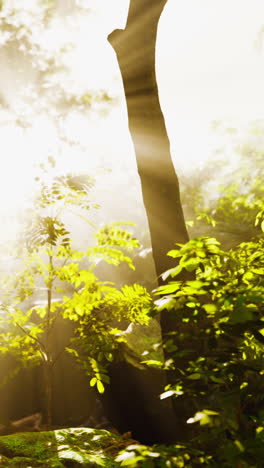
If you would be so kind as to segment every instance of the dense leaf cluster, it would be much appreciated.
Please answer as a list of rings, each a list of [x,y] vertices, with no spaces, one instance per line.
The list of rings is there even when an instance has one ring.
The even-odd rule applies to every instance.
[[[171,373],[174,377],[174,383],[167,386],[161,398],[173,398],[179,403],[176,408],[182,407],[186,423],[190,429],[187,443],[180,445],[150,449],[143,446],[130,446],[119,458],[122,466],[145,467],[192,467],[197,466],[228,467],[261,467],[264,455],[264,326],[263,308],[264,242],[261,238],[242,243],[230,252],[222,250],[218,241],[211,237],[194,239],[176,250],[170,251],[169,255],[179,260],[179,264],[164,275],[169,279],[167,284],[157,288],[156,294],[162,296],[155,302],[158,311],[167,310],[175,324],[175,330],[169,337],[165,345],[171,356],[170,363]],[[191,281],[177,281],[177,275],[184,268],[195,273],[195,279]]]

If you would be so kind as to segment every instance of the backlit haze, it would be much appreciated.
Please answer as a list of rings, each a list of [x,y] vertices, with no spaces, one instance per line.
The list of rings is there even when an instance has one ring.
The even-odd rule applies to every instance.
[[[84,0],[78,4],[92,8],[73,18],[63,9],[67,2],[58,2],[61,8],[48,27],[38,38],[39,43],[51,56],[66,41],[72,45],[62,58],[67,71],[62,74],[66,95],[69,90],[81,95],[89,90],[99,92],[98,101],[93,103],[92,111],[73,110],[58,120],[53,100],[54,76],[47,80],[44,94],[36,94],[34,70],[19,59],[23,49],[7,56],[4,47],[0,51],[0,101],[2,105],[0,109],[1,169],[0,175],[1,217],[1,241],[15,237],[17,228],[17,214],[21,214],[26,207],[27,200],[34,187],[34,176],[37,172],[36,165],[51,155],[57,160],[57,171],[99,171],[103,168],[112,171],[99,176],[98,189],[102,198],[108,197],[108,209],[113,211],[117,218],[125,214],[130,218],[127,208],[116,206],[117,200],[122,204],[121,189],[129,184],[129,173],[136,171],[135,158],[127,126],[127,118],[121,79],[115,54],[106,38],[112,29],[125,27],[128,4],[127,0]],[[236,161],[236,155],[232,152],[228,135],[218,134],[213,128],[212,122],[225,121],[232,126],[242,128],[249,122],[264,118],[264,32],[264,0],[169,0],[160,22],[157,47],[157,73],[161,103],[164,112],[176,169],[183,173],[200,166],[220,148],[229,148],[231,167]],[[107,103],[101,101],[100,94],[106,91],[113,101]],[[132,195],[140,197],[139,181],[137,186],[131,187]],[[5,43],[4,32],[0,31],[0,45]],[[22,4],[14,0],[14,5]]]

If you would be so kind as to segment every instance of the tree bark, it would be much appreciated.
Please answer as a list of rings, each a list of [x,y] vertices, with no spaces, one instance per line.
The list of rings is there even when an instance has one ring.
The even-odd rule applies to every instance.
[[[141,182],[142,194],[148,220],[151,240],[153,257],[159,284],[164,284],[160,274],[175,266],[175,259],[167,256],[167,252],[175,247],[175,243],[185,243],[189,240],[180,199],[179,183],[171,157],[169,141],[159,99],[155,65],[155,57],[158,22],[167,0],[130,0],[130,4],[127,23],[124,30],[115,30],[108,38],[117,55],[118,61],[122,76],[128,112],[129,127],[135,150],[138,170]],[[180,441],[182,434],[182,422],[184,418],[181,414],[181,410],[174,405],[176,412],[177,422],[175,426],[174,416],[167,406],[167,429],[171,432],[169,438]],[[175,330],[175,320],[170,318],[168,312],[164,311],[161,314],[161,326],[163,339],[167,339],[167,333]],[[183,272],[180,279],[185,279]],[[168,374],[168,380],[173,381]]]
[[[116,52],[122,76],[128,112],[129,127],[135,150],[138,170],[141,181],[142,192],[149,225],[154,263],[159,282],[162,283],[160,276],[164,271],[175,265],[175,261],[166,255],[168,251],[175,247],[175,242],[184,243],[188,241],[188,235],[185,223],[180,197],[179,184],[170,153],[170,146],[163,115],[160,106],[155,67],[155,57],[157,30],[159,19],[167,0],[131,0],[126,28],[122,30],[115,30],[109,37],[109,41]]]

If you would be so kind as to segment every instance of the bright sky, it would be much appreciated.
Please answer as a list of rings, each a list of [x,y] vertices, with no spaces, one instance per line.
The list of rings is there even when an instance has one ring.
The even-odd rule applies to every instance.
[[[210,129],[211,120],[231,119],[234,123],[264,118],[264,35],[257,35],[264,24],[264,0],[169,0],[160,22],[157,51],[157,70],[161,102],[164,111],[174,159],[176,166],[184,170],[199,164],[207,159],[217,147],[223,143]],[[0,127],[3,166],[0,175],[0,197],[6,200],[5,209],[8,214],[16,206],[23,205],[24,196],[31,188],[31,163],[49,152],[63,151],[63,168],[82,170],[94,165],[112,165],[116,168],[126,165],[135,169],[135,161],[127,128],[126,113],[119,71],[114,52],[106,40],[106,32],[116,27],[125,27],[126,18],[129,0],[89,0],[87,5],[95,8],[93,20],[88,23],[85,18],[69,32],[70,17],[62,23],[55,22],[46,37],[40,38],[51,51],[65,35],[71,34],[77,45],[75,49],[67,58],[70,69],[68,80],[80,92],[88,88],[108,89],[119,96],[119,102],[108,117],[100,115],[89,120],[77,113],[72,113],[63,125],[69,138],[81,143],[82,148],[77,155],[75,149],[58,148],[57,136],[48,116],[35,115],[33,127],[24,131],[10,123]],[[10,90],[10,101],[14,94]],[[79,3],[87,4],[84,0]]]
[[[174,160],[177,167],[187,170],[190,166],[197,165],[209,158],[214,150],[224,143],[210,129],[212,120],[230,120],[234,125],[264,117],[264,95],[263,91],[264,75],[264,33],[258,34],[264,25],[264,0],[168,0],[160,22],[157,50],[157,68],[160,96],[170,138]],[[97,0],[97,11],[100,22],[105,28],[124,27],[129,4],[129,0]],[[98,69],[100,80],[108,75],[101,71],[96,57],[95,76]],[[107,60],[111,62],[110,54],[106,53]],[[113,65],[108,62],[108,70]]]
[[[219,143],[214,135],[209,133],[210,121],[215,120],[231,119],[235,122],[254,120],[264,117],[264,95],[263,91],[264,75],[264,56],[257,44],[258,33],[264,24],[264,0],[169,0],[160,25],[160,42],[158,52],[158,71],[161,99],[165,113],[176,164],[186,167],[192,162],[196,164],[209,156],[212,149]]]

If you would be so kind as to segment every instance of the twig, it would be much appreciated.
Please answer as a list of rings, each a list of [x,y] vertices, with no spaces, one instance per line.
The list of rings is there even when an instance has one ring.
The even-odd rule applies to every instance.
[[[24,334],[25,334],[33,340],[38,344],[40,348],[39,347],[40,352],[44,359],[45,361],[46,359],[46,353],[45,346],[40,340],[35,337],[31,335],[31,333],[27,331],[21,326],[16,322],[14,322],[16,326],[22,330]],[[42,350],[41,348],[43,348],[43,352]]]

